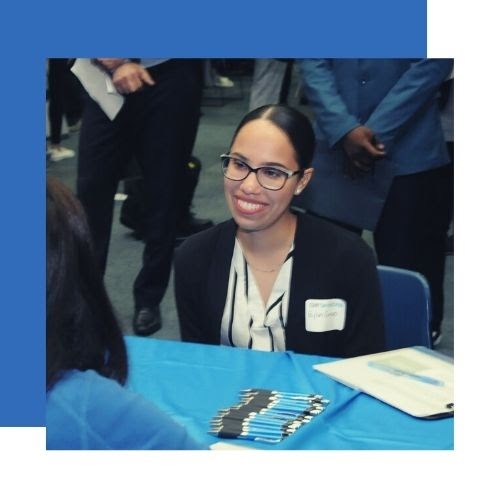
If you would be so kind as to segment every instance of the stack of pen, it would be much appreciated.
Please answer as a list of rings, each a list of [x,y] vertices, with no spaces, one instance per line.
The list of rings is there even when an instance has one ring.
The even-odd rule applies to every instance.
[[[321,413],[329,402],[320,395],[285,392],[272,390],[251,388],[240,391],[240,399],[239,403],[219,411],[211,421],[210,433],[221,438],[243,439],[271,443],[278,443],[295,432],[302,426],[308,423],[317,415]]]

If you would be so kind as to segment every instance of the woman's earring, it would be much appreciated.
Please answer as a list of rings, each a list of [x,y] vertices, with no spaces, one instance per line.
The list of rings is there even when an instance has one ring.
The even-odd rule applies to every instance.
[[[296,195],[300,194],[301,190],[299,187],[298,189],[296,189],[295,193]]]

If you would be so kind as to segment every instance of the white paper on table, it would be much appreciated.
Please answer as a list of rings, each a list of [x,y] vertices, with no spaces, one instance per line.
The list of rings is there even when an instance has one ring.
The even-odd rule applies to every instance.
[[[114,120],[124,103],[124,98],[115,88],[109,75],[93,63],[91,59],[83,58],[77,58],[71,69],[71,70],[77,77],[92,99],[96,101],[110,120]]]
[[[316,364],[313,368],[350,387],[357,389],[416,417],[427,418],[437,415],[451,413],[454,409],[448,405],[453,404],[454,384],[452,360],[423,347],[400,349],[331,362]],[[390,373],[370,366],[370,362],[374,362],[398,369],[413,374],[415,378]],[[418,380],[419,375],[423,378],[428,377],[441,381],[443,385],[435,385]]]

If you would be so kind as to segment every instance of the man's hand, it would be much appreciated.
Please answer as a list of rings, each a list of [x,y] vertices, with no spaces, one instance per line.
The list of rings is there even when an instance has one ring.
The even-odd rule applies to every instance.
[[[129,94],[140,90],[145,84],[150,85],[154,85],[155,83],[150,74],[144,67],[128,59],[122,58],[98,58],[93,61],[112,76],[113,83],[117,91],[122,94]]]
[[[348,158],[346,170],[351,177],[355,177],[362,173],[366,173],[371,171],[375,160],[385,157],[385,146],[377,141],[375,136],[372,130],[365,126],[358,126],[345,135],[342,141],[343,148]]]
[[[114,70],[112,80],[115,87],[120,94],[129,94],[139,90],[146,84],[151,86],[155,84],[155,82],[148,71],[139,64],[131,62],[127,62],[119,66]]]

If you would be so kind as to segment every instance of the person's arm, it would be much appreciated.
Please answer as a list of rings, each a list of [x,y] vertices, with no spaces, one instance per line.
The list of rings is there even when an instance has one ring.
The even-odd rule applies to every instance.
[[[125,429],[113,431],[110,427],[109,432],[119,444],[120,438],[128,428],[129,436],[125,439],[124,448],[138,449],[177,450],[191,450],[208,449],[208,445],[201,443],[193,438],[186,427],[176,421],[167,413],[140,395],[126,389],[122,389],[131,395],[124,395],[123,409],[117,414],[117,418],[122,414],[121,422]]]
[[[128,94],[133,93],[139,90],[145,85],[154,85],[155,83],[148,70],[136,61],[131,59],[115,58],[97,58],[96,62],[111,75],[113,83],[118,92],[122,94]]]
[[[421,59],[411,65],[377,106],[365,124],[369,128],[374,131],[378,140],[385,145],[386,150],[389,155],[393,143],[415,115],[431,100],[437,98],[437,92],[442,82],[446,80],[452,71],[453,59]]]
[[[208,326],[203,324],[202,306],[200,302],[201,295],[201,286],[203,280],[199,273],[203,273],[203,269],[196,270],[195,263],[200,261],[193,254],[190,244],[192,242],[187,241],[177,249],[174,261],[175,298],[180,328],[181,340],[190,342],[207,343],[205,332]]]
[[[361,124],[356,117],[349,112],[337,88],[335,72],[329,60],[323,59],[306,59],[299,62],[307,97],[314,112],[317,123],[323,133],[327,138],[329,146],[333,147],[340,141],[348,159],[346,170],[349,175],[354,177],[359,173],[370,171],[374,160],[385,157],[384,145],[378,139],[370,128]]]
[[[348,132],[361,125],[357,118],[349,112],[338,90],[335,73],[331,65],[331,61],[327,59],[306,59],[298,61],[306,94],[318,125],[323,133],[327,138],[329,146],[332,147],[342,139]]]
[[[354,178],[361,173],[366,173],[371,171],[373,166],[374,161],[385,157],[385,145],[378,140],[372,130],[365,126],[359,126],[347,133],[341,140],[343,148],[349,160],[346,166],[346,173]]]
[[[47,449],[95,449],[132,450],[155,449],[207,449],[206,445],[193,438],[187,428],[176,421],[168,413],[152,402],[128,388],[123,387],[114,380],[106,378],[90,370],[83,372],[74,372],[71,376],[57,383],[47,395],[46,425],[47,429]]]

